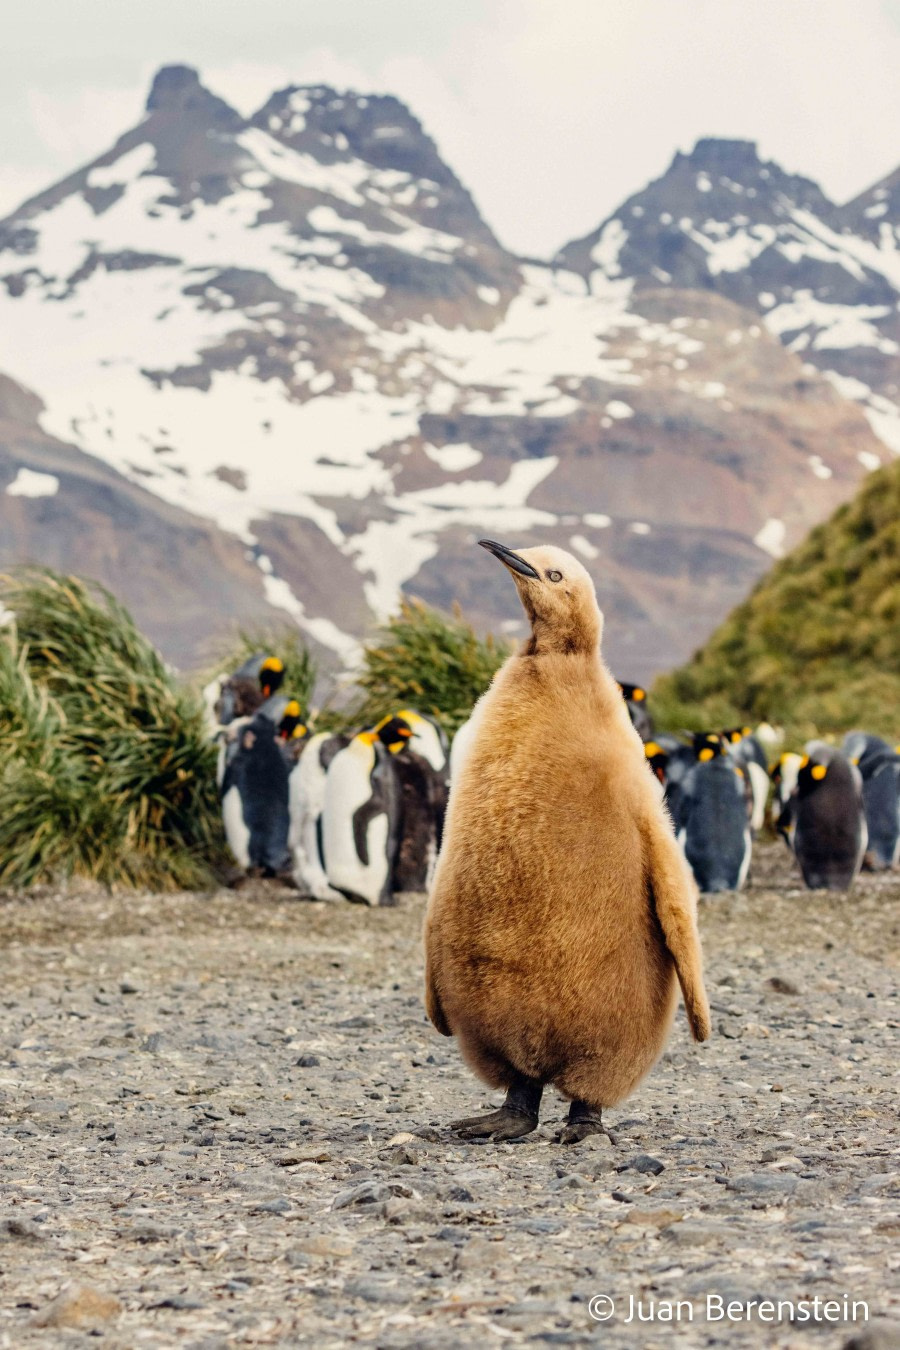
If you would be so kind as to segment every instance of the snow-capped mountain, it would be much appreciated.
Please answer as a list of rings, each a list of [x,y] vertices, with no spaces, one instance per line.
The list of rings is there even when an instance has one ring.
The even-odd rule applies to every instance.
[[[842,394],[859,401],[879,439],[900,454],[900,169],[842,208],[830,203],[815,183],[760,160],[753,142],[703,139],[689,155],[677,154],[666,174],[632,197],[592,234],[563,248],[558,261],[586,277],[630,278],[640,287],[665,285],[713,290],[762,315],[766,328],[790,349],[824,372]]]
[[[754,228],[783,226],[734,211],[735,193],[707,169],[675,162],[664,208],[661,181],[549,266],[522,262],[505,251],[415,118],[397,101],[309,86],[279,91],[249,120],[204,89],[192,69],[168,66],[154,80],[145,118],[102,157],[30,201],[0,225],[0,369],[41,399],[40,436],[106,473],[168,520],[145,587],[128,589],[109,557],[127,546],[82,553],[75,536],[85,508],[60,475],[53,510],[76,521],[66,565],[123,588],[142,622],[177,661],[196,662],[208,635],[247,615],[289,614],[319,643],[345,658],[371,621],[393,610],[401,587],[445,606],[456,597],[477,621],[495,626],[516,613],[505,578],[471,545],[483,533],[523,545],[551,538],[581,554],[594,574],[607,619],[607,650],[623,677],[641,679],[689,654],[767,565],[850,493],[861,474],[890,453],[871,429],[887,389],[842,366],[820,364],[775,317],[807,287],[821,306],[814,256],[795,264],[767,304],[750,272],[762,263]],[[50,508],[27,475],[44,472],[20,436],[0,459],[0,523],[17,512],[17,544],[0,543],[0,562],[42,553],[39,529],[27,520]],[[170,570],[193,550],[223,572],[223,594],[194,625],[171,623]],[[708,249],[688,232],[722,245],[692,202],[709,201],[745,257],[721,286]],[[791,178],[793,209],[821,220],[828,206],[813,185]],[[745,149],[724,178],[758,194],[755,152]],[[886,275],[860,263],[881,309]],[[880,256],[889,252],[879,232],[851,237]],[[704,163],[734,144],[702,142]],[[678,222],[676,245],[667,244],[665,213]],[[863,199],[845,209],[872,223]]]

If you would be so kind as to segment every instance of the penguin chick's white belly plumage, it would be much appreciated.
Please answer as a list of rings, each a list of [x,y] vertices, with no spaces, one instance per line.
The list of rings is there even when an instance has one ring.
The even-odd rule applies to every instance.
[[[675,841],[661,794],[617,686],[599,655],[601,620],[590,579],[577,559],[557,548],[536,548],[516,554],[490,542],[485,545],[518,574],[526,563],[530,580],[514,577],[534,633],[519,654],[509,659],[477,706],[477,734],[456,763],[445,832],[426,920],[426,1008],[439,1031],[457,1036],[469,1064],[492,1086],[507,1087],[518,1079],[556,1086],[566,1096],[599,1108],[622,1100],[649,1070],[664,1046],[674,1010],[678,973],[693,1031],[700,1040],[710,1032],[695,917],[696,889]]]
[[[330,885],[348,897],[374,905],[391,903],[391,874],[395,840],[392,835],[393,822],[384,797],[385,779],[390,772],[390,764],[385,762],[386,754],[373,733],[361,733],[333,758],[327,770],[322,821],[322,840],[326,874]]]

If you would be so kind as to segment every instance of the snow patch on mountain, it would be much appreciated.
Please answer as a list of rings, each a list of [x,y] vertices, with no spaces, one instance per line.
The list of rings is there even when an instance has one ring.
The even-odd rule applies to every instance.
[[[782,520],[775,518],[768,518],[753,540],[756,546],[776,559],[784,557],[784,543],[786,536],[786,526]]]
[[[16,477],[5,489],[7,495],[34,498],[50,497],[56,495],[59,489],[59,479],[53,475],[31,470],[22,466],[18,471]]]
[[[425,443],[423,447],[425,454],[444,471],[450,473],[460,472],[477,464],[483,459],[482,453],[466,443],[452,444],[445,445],[440,447]]]
[[[151,143],[141,143],[121,156],[109,165],[97,165],[88,172],[86,181],[89,188],[100,189],[123,186],[145,173],[149,173],[156,164],[156,149]]]
[[[764,322],[772,333],[786,341],[793,351],[802,351],[811,346],[814,350],[843,349],[870,346],[888,354],[895,354],[900,348],[895,341],[883,337],[872,321],[885,318],[890,314],[890,306],[857,305],[853,306],[823,302],[815,298],[809,289],[794,291],[791,301],[768,311],[764,316]]]

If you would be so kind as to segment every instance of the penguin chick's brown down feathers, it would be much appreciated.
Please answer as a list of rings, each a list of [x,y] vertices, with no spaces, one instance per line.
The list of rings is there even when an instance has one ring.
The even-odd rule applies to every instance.
[[[451,789],[445,832],[426,917],[426,1008],[439,1032],[456,1036],[471,1067],[493,1087],[507,1087],[519,1077],[555,1085],[565,1096],[601,1108],[626,1098],[661,1054],[674,1015],[677,973],[694,1039],[705,1040],[711,1030],[696,920],[696,889],[621,693],[599,654],[602,620],[590,575],[572,555],[554,547],[538,547],[515,554],[502,546],[482,541],[511,571],[533,633],[501,669],[474,711],[475,733]]]

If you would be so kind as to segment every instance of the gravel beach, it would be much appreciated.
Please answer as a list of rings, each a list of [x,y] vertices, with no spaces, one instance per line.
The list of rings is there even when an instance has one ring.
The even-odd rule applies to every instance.
[[[900,1179],[897,1161],[900,875],[865,876],[848,896],[806,892],[781,845],[760,847],[746,893],[703,900],[701,916],[715,1035],[704,1047],[691,1043],[682,1010],[666,1055],[631,1100],[607,1114],[611,1134],[568,1149],[553,1142],[565,1105],[549,1092],[539,1132],[515,1144],[461,1143],[446,1122],[498,1102],[462,1065],[455,1045],[433,1032],[422,1010],[420,936],[425,897],[408,897],[393,911],[308,903],[273,885],[207,895],[110,895],[95,888],[0,897],[3,958],[0,1126],[3,1136],[3,1206],[0,1221],[0,1346],[218,1347],[281,1346],[467,1347],[477,1345],[900,1346]]]

